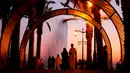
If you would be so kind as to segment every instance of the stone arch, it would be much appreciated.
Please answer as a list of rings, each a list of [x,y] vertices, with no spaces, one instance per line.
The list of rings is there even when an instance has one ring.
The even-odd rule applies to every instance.
[[[99,32],[100,31],[105,42],[107,47],[108,59],[108,63],[107,63],[109,68],[113,67],[112,66],[112,50],[110,41],[107,34],[106,33],[102,26],[97,23],[92,17],[85,13],[77,10],[71,9],[66,9],[62,8],[64,9],[60,9],[52,11],[47,13],[43,16],[38,19],[37,20],[35,23],[33,23],[32,27],[26,31],[23,37],[20,47],[20,64],[21,68],[24,68],[24,55],[26,47],[26,45],[28,41],[30,34],[39,26],[37,25],[41,25],[39,24],[50,18],[55,16],[62,15],[74,15],[82,18],[88,21],[93,24],[97,29],[98,27]]]

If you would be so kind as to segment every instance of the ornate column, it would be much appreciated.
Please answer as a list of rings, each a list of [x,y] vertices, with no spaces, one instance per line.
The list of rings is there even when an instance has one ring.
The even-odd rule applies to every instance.
[[[91,25],[92,24],[86,21],[86,32],[87,46],[87,69],[91,69],[92,65],[92,58],[91,53],[92,55],[92,44],[93,30],[93,26]],[[87,0],[85,0],[81,3],[83,3],[83,6],[84,12],[88,13],[91,17],[92,15],[91,10],[91,6]]]

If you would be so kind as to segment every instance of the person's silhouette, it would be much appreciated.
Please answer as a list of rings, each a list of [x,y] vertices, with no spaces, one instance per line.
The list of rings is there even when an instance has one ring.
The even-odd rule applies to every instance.
[[[52,57],[52,67],[54,70],[55,66],[55,59],[53,55]]]
[[[62,56],[62,68],[65,69],[69,68],[68,61],[68,53],[66,49],[67,48],[63,48],[63,50],[61,54]]]
[[[49,56],[48,61],[48,69],[51,69],[52,67],[52,60],[51,56]]]

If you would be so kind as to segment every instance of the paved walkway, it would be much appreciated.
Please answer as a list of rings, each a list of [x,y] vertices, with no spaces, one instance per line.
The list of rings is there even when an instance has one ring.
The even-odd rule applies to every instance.
[[[72,70],[74,71],[66,70],[17,70],[13,71],[0,71],[0,73],[125,73],[123,72],[108,72],[97,70]]]

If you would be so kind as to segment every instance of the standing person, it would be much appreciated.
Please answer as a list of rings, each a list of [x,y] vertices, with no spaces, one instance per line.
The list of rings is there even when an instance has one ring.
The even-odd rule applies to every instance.
[[[61,61],[60,56],[59,58],[59,54],[57,54],[56,61],[56,69],[60,69]]]
[[[49,56],[48,61],[48,69],[51,69],[52,67],[52,60],[51,56]]]
[[[63,48],[63,50],[61,54],[62,56],[62,68],[65,69],[69,68],[68,61],[68,53],[66,49],[67,48]]]
[[[69,51],[69,65],[71,70],[74,70],[76,66],[77,60],[77,52],[75,48],[74,49],[74,44],[71,44],[71,47]]]
[[[54,70],[55,66],[55,59],[53,55],[52,57],[52,67]]]

